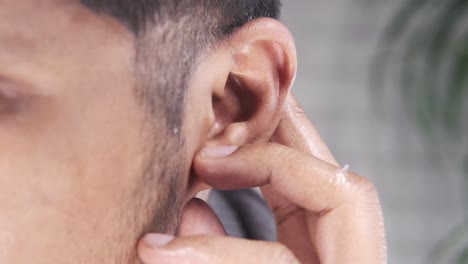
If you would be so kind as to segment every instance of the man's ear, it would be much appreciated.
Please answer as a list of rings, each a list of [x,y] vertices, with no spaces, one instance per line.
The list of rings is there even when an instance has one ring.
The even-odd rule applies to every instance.
[[[226,68],[223,80],[213,87],[212,94],[212,113],[214,117],[211,129],[207,136],[207,145],[235,145],[240,146],[245,144],[268,141],[274,132],[280,121],[284,104],[296,74],[297,58],[293,39],[288,29],[277,20],[263,18],[252,21],[236,31],[233,35],[222,44],[223,50],[231,53],[225,57],[230,62],[223,64]]]

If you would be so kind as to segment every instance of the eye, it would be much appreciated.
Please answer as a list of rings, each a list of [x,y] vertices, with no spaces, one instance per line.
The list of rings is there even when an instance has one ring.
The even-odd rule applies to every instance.
[[[5,79],[0,76],[0,114],[3,114],[15,111],[20,104],[22,100],[23,96],[22,94],[16,86],[15,88],[15,84]]]
[[[9,98],[0,91],[0,114],[1,114],[12,111],[14,104],[10,98]]]
[[[5,100],[1,94],[0,95],[0,113],[5,111],[8,108],[5,102]]]

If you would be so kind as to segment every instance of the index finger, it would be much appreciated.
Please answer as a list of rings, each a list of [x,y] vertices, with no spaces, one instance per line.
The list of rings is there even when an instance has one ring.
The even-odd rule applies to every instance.
[[[285,107],[284,115],[279,125],[272,138],[272,142],[291,147],[312,155],[331,164],[338,166],[337,162],[331,153],[329,149],[309,119],[306,113],[297,100],[290,94],[287,99]]]
[[[285,234],[294,229],[295,241],[304,237],[315,244],[313,246],[299,245],[295,248],[290,248],[296,253],[310,252],[316,247],[320,261],[327,263],[385,263],[386,253],[383,220],[377,191],[370,181],[356,174],[343,170],[320,159],[292,148],[277,144],[262,144],[248,145],[240,148],[226,147],[207,147],[195,158],[194,169],[201,180],[216,188],[227,190],[269,185],[277,197],[285,198],[285,203],[304,209],[300,210],[301,214],[294,214],[294,219],[299,221],[302,215],[303,230],[297,229],[297,222],[290,221],[281,223]],[[281,241],[290,246],[293,240]],[[299,259],[306,262],[312,259],[303,257]]]

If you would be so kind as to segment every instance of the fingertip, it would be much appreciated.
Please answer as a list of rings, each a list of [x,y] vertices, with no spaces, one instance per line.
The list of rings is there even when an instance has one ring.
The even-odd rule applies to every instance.
[[[202,159],[219,159],[227,157],[231,155],[239,149],[239,146],[208,146],[203,149],[202,149],[200,153]]]
[[[224,158],[212,159],[208,159],[201,157],[201,154],[197,154],[192,164],[195,173],[201,181],[215,188],[223,190],[233,190],[245,188],[258,187],[267,183],[266,179],[261,177],[256,177],[255,173],[256,169],[264,167],[261,161],[268,158],[271,154],[270,150],[274,144],[251,144],[240,147],[235,147],[235,152]]]
[[[144,240],[145,239],[141,239],[138,244],[137,249],[139,259],[145,264],[151,264],[156,263],[159,258],[158,255],[157,249],[154,248],[147,244]]]
[[[171,235],[163,234],[157,234],[153,233],[155,234],[148,234],[144,236],[142,240],[145,246],[152,248],[158,248],[163,247],[173,241],[175,237]]]
[[[209,178],[209,179],[213,176],[218,174],[219,172],[219,165],[221,160],[223,164],[227,163],[225,159],[211,159],[205,158],[201,152],[199,152],[194,158],[192,166],[196,174],[202,181],[207,178]],[[206,183],[210,184],[211,183],[203,181]]]
[[[194,158],[193,163],[192,165],[195,172],[198,177],[206,175],[211,175],[214,171],[211,165],[211,164],[213,160],[208,160],[203,158],[201,153],[198,153]]]

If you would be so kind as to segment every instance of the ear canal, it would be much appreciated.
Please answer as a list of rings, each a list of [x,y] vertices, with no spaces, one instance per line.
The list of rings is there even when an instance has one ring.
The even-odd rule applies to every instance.
[[[213,137],[226,129],[227,126],[234,123],[239,123],[248,121],[255,113],[257,106],[255,96],[238,77],[233,74],[230,74],[227,80],[225,90],[223,95],[214,95],[212,101],[215,118],[214,123],[209,132],[209,137]]]
[[[257,97],[242,79],[239,75],[232,73],[229,76],[227,85],[229,86],[228,91],[232,92],[235,97],[238,98],[239,105],[238,106],[239,110],[237,115],[236,122],[243,122],[249,120],[254,114],[258,107],[257,102]]]

